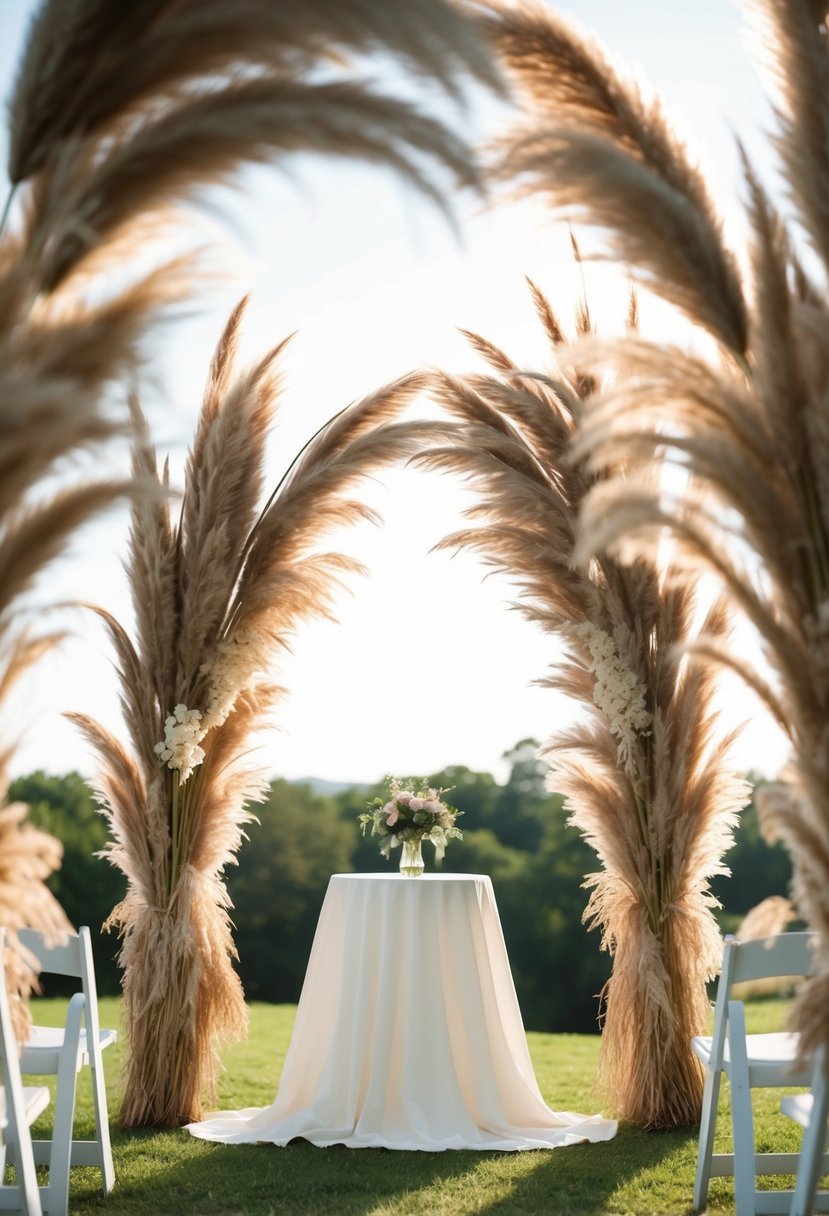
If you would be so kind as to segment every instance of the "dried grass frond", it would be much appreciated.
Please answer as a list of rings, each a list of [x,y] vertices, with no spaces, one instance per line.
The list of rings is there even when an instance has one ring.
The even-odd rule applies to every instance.
[[[793,0],[754,0],[750,13],[758,27],[765,53],[765,67],[775,90],[777,128],[772,142],[785,174],[786,183],[798,222],[803,226],[822,265],[829,265],[829,160],[824,133],[829,117],[827,90],[829,83],[829,55],[826,44],[825,11],[821,4],[797,3]]]
[[[95,0],[46,0],[34,18],[11,103],[9,169],[12,183],[30,182],[24,239],[33,275],[42,290],[53,291],[74,271],[98,272],[123,253],[140,222],[143,236],[168,223],[172,212],[204,186],[231,182],[238,166],[250,161],[280,161],[294,151],[313,151],[388,163],[448,212],[444,182],[448,175],[462,186],[481,186],[471,151],[454,129],[422,108],[379,90],[365,74],[365,58],[377,53],[396,55],[410,71],[462,100],[468,82],[502,88],[484,40],[474,23],[448,0],[428,0],[414,8],[391,8],[379,0],[275,5],[266,0],[240,0],[232,14],[217,0],[153,0],[139,20],[130,9],[114,15]]]
[[[8,768],[14,749],[10,744],[0,756],[0,922],[6,933],[5,974],[15,1035],[22,1043],[31,1024],[28,1002],[32,993],[39,991],[37,978],[39,967],[37,961],[19,942],[16,931],[25,927],[35,928],[48,936],[57,938],[72,928],[61,906],[45,882],[61,864],[64,848],[56,838],[26,822],[27,807],[19,802],[8,804],[9,777]],[[0,619],[0,707],[5,707],[8,695],[21,677],[60,637],[56,634],[35,636],[14,628],[9,621]]]
[[[572,450],[596,377],[572,366],[562,327],[540,290],[532,288],[536,310],[552,345],[553,371],[548,375],[522,370],[488,341],[472,334],[472,344],[493,370],[469,377],[434,376],[433,395],[454,419],[444,442],[416,457],[416,462],[463,477],[475,492],[469,527],[443,539],[439,548],[473,548],[486,564],[507,574],[520,591],[516,608],[566,645],[566,656],[539,682],[578,698],[585,722],[559,732],[541,751],[550,764],[549,786],[566,797],[573,821],[596,851],[603,868],[585,880],[591,891],[585,917],[602,932],[602,945],[613,954],[613,972],[604,997],[605,1018],[601,1068],[615,1106],[623,1117],[645,1127],[687,1126],[699,1118],[702,1078],[689,1046],[691,1037],[707,1028],[707,983],[719,969],[721,944],[708,883],[711,876],[721,872],[737,812],[746,800],[746,784],[732,774],[729,758],[732,739],[721,734],[713,706],[714,682],[709,672],[683,654],[699,635],[693,583],[650,556],[624,567],[599,546],[584,553],[579,540],[579,513],[604,484],[606,475]],[[702,627],[707,637],[726,645],[731,618],[722,600],[710,606]],[[589,310],[581,307],[576,329],[589,333]],[[610,679],[622,683],[611,693]]]
[[[128,142],[88,148],[71,143],[64,145],[51,173],[40,180],[33,196],[31,243],[36,246],[41,228],[60,233],[39,255],[37,273],[45,291],[53,290],[71,271],[95,272],[111,255],[110,244],[150,211],[164,218],[175,204],[193,201],[204,186],[231,183],[239,164],[270,161],[299,150],[359,158],[390,165],[440,206],[445,206],[444,189],[433,183],[423,163],[434,161],[449,170],[460,186],[474,187],[478,181],[465,144],[441,123],[393,97],[371,93],[367,87],[350,81],[308,84],[301,81],[260,78],[233,82],[219,93],[209,92],[179,104],[175,110],[131,134]]]
[[[372,0],[316,0],[312,3],[267,4],[259,0],[238,0],[232,13],[220,0],[155,0],[142,4],[140,15],[125,7],[115,11],[99,0],[46,0],[34,18],[10,103],[10,179],[17,183],[41,169],[61,140],[103,132],[123,124],[127,116],[162,98],[169,106],[183,99],[194,80],[223,77],[233,67],[277,71],[288,77],[328,61],[344,66],[353,55],[384,51],[398,55],[413,72],[430,76],[452,95],[459,93],[459,77],[465,73],[492,88],[500,85],[484,42],[458,8],[441,0],[425,0],[416,7],[394,7]]]
[[[770,896],[751,908],[742,919],[736,933],[737,940],[742,941],[772,937],[783,933],[791,922],[797,919],[797,914],[790,900],[781,896]],[[761,980],[748,981],[735,986],[735,993],[739,999],[748,999],[791,991],[799,982],[799,977],[769,977]]]
[[[791,922],[796,919],[796,912],[790,900],[782,896],[770,896],[753,907],[744,916],[737,930],[737,939],[742,941],[757,938],[767,938],[782,933]]]
[[[526,0],[517,6],[493,2],[482,4],[485,28],[518,96],[526,101],[528,113],[498,145],[498,175],[525,193],[544,195],[555,209],[602,229],[608,256],[623,263],[646,287],[658,284],[665,297],[684,313],[703,325],[729,350],[741,357],[747,342],[746,308],[737,263],[723,240],[722,226],[704,177],[667,121],[658,100],[645,100],[640,88],[613,67],[597,45],[543,5]]]

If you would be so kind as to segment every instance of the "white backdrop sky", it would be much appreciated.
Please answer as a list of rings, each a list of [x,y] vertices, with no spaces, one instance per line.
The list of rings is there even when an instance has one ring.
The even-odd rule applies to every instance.
[[[458,236],[428,204],[382,170],[304,157],[283,171],[246,172],[238,191],[192,219],[222,250],[233,275],[202,292],[186,316],[150,343],[144,397],[159,448],[179,468],[196,419],[204,371],[228,310],[243,291],[253,291],[245,344],[251,358],[290,332],[299,331],[285,359],[283,401],[272,445],[272,476],[275,480],[306,437],[341,406],[407,370],[429,364],[462,372],[477,366],[456,328],[475,329],[535,367],[545,354],[523,280],[526,273],[540,284],[564,318],[571,314],[578,288],[566,233],[535,207],[484,209],[477,200],[457,199]],[[370,490],[387,523],[342,539],[342,546],[372,567],[338,606],[339,625],[324,622],[303,628],[279,674],[292,692],[262,744],[273,774],[359,782],[394,773],[425,773],[456,763],[505,775],[501,754],[522,737],[546,738],[574,712],[565,700],[531,684],[556,658],[553,642],[508,607],[514,593],[505,579],[486,574],[472,558],[428,553],[434,543],[459,525],[463,497],[444,480],[400,470]],[[739,10],[728,0],[575,0],[557,7],[597,35],[617,58],[635,68],[661,92],[671,113],[712,176],[729,223],[738,224],[735,132],[763,162],[768,109]],[[19,704],[16,728],[22,737],[15,770],[90,771],[92,761],[60,712],[79,709],[112,724],[118,715],[116,682],[103,634],[78,612],[71,617],[72,636],[42,666]],[[100,603],[130,619],[120,561],[125,548],[126,518],[115,513],[78,537],[69,558],[52,571],[40,591],[40,600],[83,599]],[[723,703],[727,720],[751,719],[737,758],[742,765],[773,774],[786,754],[782,741],[759,710],[731,686]],[[33,2],[0,0],[0,91],[7,96]],[[590,266],[586,282],[592,311],[605,330],[616,328],[624,312],[625,278]],[[664,327],[664,311],[644,302],[644,327]]]

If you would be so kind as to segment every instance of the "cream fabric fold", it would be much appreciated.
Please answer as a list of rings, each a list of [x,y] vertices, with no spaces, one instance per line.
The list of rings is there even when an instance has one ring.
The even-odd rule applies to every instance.
[[[545,1104],[535,1081],[490,878],[477,875],[424,875],[416,879],[382,875],[334,875],[330,881],[313,944],[290,1045],[275,1102],[268,1107],[218,1112],[187,1128],[196,1137],[232,1144],[261,1142],[284,1145],[298,1136],[315,1144],[433,1151],[449,1149],[524,1150],[611,1139],[617,1123],[600,1117],[551,1110]]]

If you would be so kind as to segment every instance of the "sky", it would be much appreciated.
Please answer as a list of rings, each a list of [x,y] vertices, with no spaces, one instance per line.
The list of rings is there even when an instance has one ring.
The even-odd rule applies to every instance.
[[[141,393],[159,450],[179,469],[195,424],[205,370],[227,314],[240,295],[251,292],[243,350],[251,360],[289,333],[297,333],[283,362],[284,391],[269,457],[269,481],[275,482],[304,440],[341,407],[410,369],[426,366],[461,372],[479,368],[457,328],[477,330],[529,366],[545,366],[544,349],[523,276],[536,280],[564,318],[573,311],[580,287],[566,231],[537,205],[484,207],[478,199],[455,199],[456,227],[386,170],[304,156],[285,167],[245,171],[237,188],[190,217],[192,227],[216,246],[228,274],[188,302],[187,315],[151,340]],[[367,489],[386,521],[381,529],[361,529],[337,542],[371,568],[337,604],[338,623],[314,623],[300,630],[277,674],[291,691],[261,742],[265,766],[276,776],[369,782],[387,773],[423,775],[457,763],[506,777],[503,754],[522,738],[547,739],[576,712],[565,699],[533,684],[556,659],[556,644],[511,608],[516,593],[504,577],[487,573],[472,557],[429,552],[442,536],[460,526],[467,496],[445,478],[398,469]],[[737,132],[769,176],[763,133],[770,116],[741,12],[728,0],[573,0],[556,8],[596,35],[617,60],[641,73],[661,94],[672,117],[709,173],[729,228],[739,233],[738,181],[733,137]],[[71,634],[40,666],[17,703],[12,728],[21,737],[13,771],[91,772],[93,761],[62,712],[79,711],[118,725],[116,676],[102,631],[88,614],[76,610],[60,618]],[[130,608],[120,564],[125,551],[126,515],[117,511],[78,536],[68,557],[52,568],[37,593],[42,603],[81,599],[102,604],[128,624]],[[724,723],[750,720],[735,758],[739,766],[774,774],[786,755],[782,740],[758,707],[730,683],[723,697]],[[589,266],[585,280],[593,314],[607,331],[620,327],[627,282],[611,267]],[[7,97],[32,4],[28,0],[0,0],[0,94]],[[664,308],[643,300],[642,326],[653,334],[668,325]],[[467,129],[484,120],[474,113],[458,117]],[[753,655],[753,640],[745,633],[739,645]]]

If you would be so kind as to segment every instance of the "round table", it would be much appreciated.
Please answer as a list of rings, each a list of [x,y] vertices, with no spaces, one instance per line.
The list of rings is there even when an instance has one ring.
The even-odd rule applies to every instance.
[[[424,875],[416,879],[384,874],[335,874],[330,880],[312,947],[292,1037],[274,1103],[270,1107],[218,1112],[188,1127],[194,1136],[227,1143],[265,1142],[283,1146],[298,1136],[316,1144],[415,1150],[551,1148],[584,1141],[607,1140],[615,1134],[616,1123],[605,1118],[549,1110],[540,1095],[531,1064],[491,882],[487,875]]]

